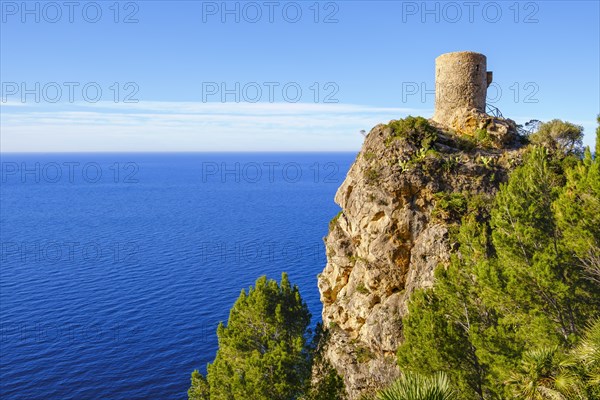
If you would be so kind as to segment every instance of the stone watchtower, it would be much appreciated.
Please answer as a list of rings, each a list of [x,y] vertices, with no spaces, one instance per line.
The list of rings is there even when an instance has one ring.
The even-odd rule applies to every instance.
[[[487,89],[492,80],[492,72],[487,71],[486,56],[479,53],[467,51],[444,53],[435,59],[436,72],[435,79],[435,109],[433,120],[443,125],[452,126],[456,125],[457,119],[461,119],[468,114],[478,113],[485,114]]]

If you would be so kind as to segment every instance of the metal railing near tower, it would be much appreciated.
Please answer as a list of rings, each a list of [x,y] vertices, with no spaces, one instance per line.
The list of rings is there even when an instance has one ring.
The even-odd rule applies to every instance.
[[[486,107],[485,110],[486,114],[493,116],[497,118],[504,118],[500,110],[496,107],[490,104],[486,103]]]
[[[528,128],[518,125],[517,127],[517,131],[519,135],[524,137],[528,137],[537,130],[538,125],[534,123],[528,123],[524,125]],[[493,116],[493,117],[505,119],[501,111],[496,107],[490,104],[486,103],[486,114]]]

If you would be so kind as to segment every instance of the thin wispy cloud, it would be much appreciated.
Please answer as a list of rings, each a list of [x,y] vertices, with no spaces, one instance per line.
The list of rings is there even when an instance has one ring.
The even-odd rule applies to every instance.
[[[252,103],[242,102],[238,103],[232,102],[169,102],[146,101],[135,103],[118,103],[110,102],[88,103],[75,103],[74,105],[81,107],[87,107],[102,110],[138,110],[148,112],[187,114],[187,113],[202,114],[208,113],[215,114],[254,114],[269,115],[292,114],[337,113],[335,114],[352,113],[387,113],[392,112],[401,113],[422,112],[424,109],[408,108],[379,107],[351,104],[329,103]]]
[[[418,115],[428,115],[432,110],[364,106],[349,104],[275,103],[219,103],[163,102],[107,103],[83,103],[60,105],[35,104],[25,110],[2,110],[2,152],[43,151],[351,151],[358,150],[363,138],[357,133],[362,129],[368,130],[374,125],[411,114]]]
[[[28,105],[28,103],[22,102],[21,101],[9,100],[8,99],[5,101],[1,101],[0,104],[0,109],[4,112],[6,108],[11,107],[24,107]]]

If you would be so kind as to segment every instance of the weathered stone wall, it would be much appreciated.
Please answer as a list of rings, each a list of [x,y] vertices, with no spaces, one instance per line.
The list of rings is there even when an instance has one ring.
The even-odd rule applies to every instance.
[[[485,113],[487,88],[491,82],[491,73],[488,74],[486,56],[479,53],[464,51],[443,54],[436,58],[436,66],[435,85],[436,89],[434,121],[445,125],[450,126],[457,113],[476,112]]]

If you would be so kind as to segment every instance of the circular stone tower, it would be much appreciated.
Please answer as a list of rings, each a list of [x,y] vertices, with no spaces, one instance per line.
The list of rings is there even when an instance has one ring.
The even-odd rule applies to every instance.
[[[452,121],[457,114],[475,110],[485,114],[487,88],[492,81],[492,72],[487,72],[486,56],[475,52],[463,51],[443,54],[437,57],[435,63],[436,72],[435,79],[435,109],[433,120],[444,125],[451,125]]]

